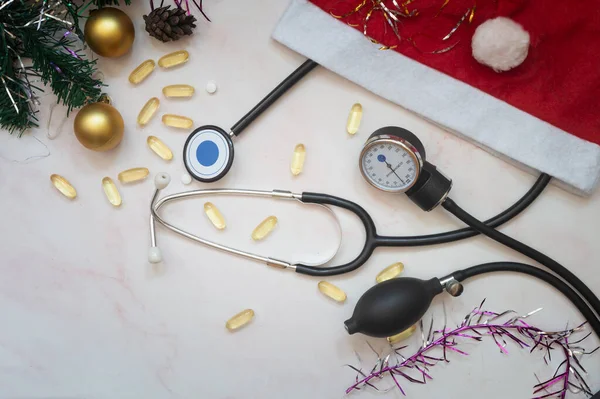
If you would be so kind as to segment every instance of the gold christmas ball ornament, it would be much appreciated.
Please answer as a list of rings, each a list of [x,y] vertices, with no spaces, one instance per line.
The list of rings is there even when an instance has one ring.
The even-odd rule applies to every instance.
[[[100,56],[113,58],[121,56],[125,54],[131,49],[135,36],[134,26],[129,16],[119,9],[111,7],[105,7],[91,12],[84,29],[85,40],[91,49]]]
[[[120,113],[112,106],[107,103],[102,102],[98,102],[87,105],[80,109],[74,121],[74,133],[80,143],[85,147],[91,150],[103,152],[114,148],[122,141],[124,130],[124,122]]]

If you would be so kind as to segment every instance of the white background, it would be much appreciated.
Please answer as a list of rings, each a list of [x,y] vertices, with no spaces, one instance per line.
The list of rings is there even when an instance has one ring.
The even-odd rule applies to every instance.
[[[153,189],[152,179],[130,186],[119,185],[124,205],[114,209],[104,197],[100,180],[133,166],[149,167],[152,177],[159,171],[169,172],[174,179],[166,194],[191,188],[224,187],[326,192],[356,201],[371,213],[381,234],[416,235],[461,227],[460,223],[441,209],[425,214],[403,196],[378,192],[361,179],[356,157],[371,131],[386,125],[403,126],[418,135],[426,146],[429,160],[454,179],[453,199],[482,219],[505,209],[530,188],[535,178],[323,69],[313,71],[235,141],[235,162],[227,177],[214,184],[183,186],[181,151],[188,132],[163,127],[159,115],[168,112],[191,116],[197,126],[215,124],[227,129],[304,59],[270,40],[270,33],[287,4],[276,0],[244,2],[208,0],[204,8],[214,22],[200,21],[193,37],[164,45],[146,35],[142,16],[150,7],[141,1],[125,10],[133,18],[137,34],[132,53],[118,60],[100,59],[98,65],[110,87],[106,88],[125,120],[126,134],[117,150],[98,154],[82,147],[72,134],[72,116],[56,140],[47,140],[45,126],[53,96],[43,96],[40,116],[42,128],[20,139],[0,134],[1,261],[0,266],[0,398],[266,398],[340,398],[355,376],[344,364],[356,364],[355,349],[370,369],[373,360],[363,336],[348,336],[343,327],[360,295],[373,284],[376,273],[396,260],[406,263],[405,276],[428,278],[487,261],[527,260],[484,238],[428,248],[379,249],[358,272],[327,279],[347,291],[348,301],[340,306],[317,292],[317,280],[202,248],[159,227],[158,238],[165,261],[158,269],[148,265],[148,205]],[[166,207],[166,217],[202,235],[252,251],[292,260],[314,260],[327,256],[336,245],[336,228],[325,211],[284,202],[211,197],[229,223],[225,231],[217,233],[204,216],[202,198]],[[533,206],[502,230],[557,258],[600,295],[599,251],[600,194],[584,200],[550,186]],[[432,368],[433,381],[424,386],[403,384],[409,398],[461,397],[529,398],[537,378],[550,377],[554,371],[539,356],[509,345],[510,354],[504,357],[490,340],[477,345],[465,344],[469,357],[452,356],[452,363]],[[462,298],[440,297],[431,309],[437,323],[443,323],[441,301],[446,302],[449,324],[456,324],[485,297],[490,310],[513,309],[522,313],[545,307],[531,322],[545,329],[560,329],[580,323],[582,317],[557,291],[528,277],[498,274],[467,282]],[[191,52],[190,62],[174,71],[157,70],[136,88],[127,83],[128,75],[141,61],[183,48]],[[351,260],[361,249],[363,234],[357,219],[339,210],[345,239],[335,263]],[[265,242],[253,243],[249,236],[254,226],[271,213],[279,218],[279,226]],[[144,130],[136,126],[136,114],[152,95],[161,98],[160,112]],[[246,307],[257,312],[252,324],[233,334],[224,329],[225,320]],[[197,94],[190,100],[168,100],[161,95],[162,86],[179,83],[195,85]],[[176,158],[167,164],[150,151],[144,142],[150,133],[161,138],[173,149]],[[75,201],[66,200],[50,185],[49,175],[59,173],[72,182],[79,194]],[[352,138],[344,132],[348,112],[355,101],[363,104],[364,115],[360,131]],[[308,153],[303,174],[294,178],[288,169],[295,144],[304,142]],[[585,359],[593,391],[600,389],[600,357]],[[36,138],[48,148],[51,156],[31,162],[15,162],[46,151]],[[203,90],[208,80],[215,80],[220,88],[212,97]],[[376,349],[386,348],[386,340],[368,339]],[[405,354],[411,353],[420,342],[415,334]],[[57,125],[64,110],[57,107],[52,125]],[[380,397],[363,390],[353,397]],[[586,344],[591,349],[599,343],[592,337]],[[400,398],[395,390],[384,397]]]

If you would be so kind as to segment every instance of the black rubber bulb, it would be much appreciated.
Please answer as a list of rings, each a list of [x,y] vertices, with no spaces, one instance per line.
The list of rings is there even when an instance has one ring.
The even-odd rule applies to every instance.
[[[427,281],[414,278],[396,278],[377,284],[364,293],[357,303],[351,318],[344,323],[349,334],[360,333],[375,337],[388,337],[399,333],[407,329],[419,321],[427,311],[434,297],[443,291],[440,281],[436,278]]]

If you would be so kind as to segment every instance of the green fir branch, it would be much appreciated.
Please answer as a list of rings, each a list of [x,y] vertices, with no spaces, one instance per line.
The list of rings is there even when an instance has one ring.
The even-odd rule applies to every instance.
[[[27,80],[18,75],[15,67],[18,63],[17,53],[9,47],[9,41],[6,37],[6,33],[3,25],[0,25],[0,128],[6,129],[11,133],[17,131],[21,134],[24,130],[37,126],[36,112]]]
[[[74,24],[72,28],[74,33],[78,36],[79,40],[83,42],[84,40],[84,33],[81,29],[79,25],[79,18],[81,18],[81,7],[75,4],[70,1],[62,1],[67,11],[68,16],[69,16],[71,21],[74,21]]]
[[[48,85],[57,97],[59,103],[66,105],[69,111],[98,100],[102,93],[102,81],[92,77],[96,71],[96,61],[87,59],[78,49],[85,38],[78,24],[89,6],[99,7],[129,5],[132,0],[59,0],[66,11],[66,15],[61,14],[60,18],[69,21],[72,25],[50,18],[44,18],[37,24],[42,8],[47,6],[48,1],[14,0],[0,10],[0,127],[12,132],[22,132],[37,125],[35,94],[44,90],[31,84],[34,79]],[[11,0],[0,0],[1,5]],[[23,67],[26,60],[30,66]]]
[[[58,40],[39,31],[31,31],[23,36],[24,50],[23,55],[32,60],[32,68],[37,72],[44,83],[49,85],[59,101],[68,107],[68,113],[74,108],[78,108],[90,102],[96,102],[102,93],[102,81],[92,77],[96,70],[96,60],[86,60],[79,52],[72,49],[76,41],[67,37],[63,37]]]
[[[18,78],[17,76],[3,71],[4,81],[0,80],[0,127],[5,129],[12,133],[17,132],[21,134],[27,129],[38,126],[36,115],[37,111],[34,106],[33,100],[29,100],[30,93],[28,93],[27,82]],[[15,104],[19,111],[15,110]],[[10,90],[11,96],[7,95]]]

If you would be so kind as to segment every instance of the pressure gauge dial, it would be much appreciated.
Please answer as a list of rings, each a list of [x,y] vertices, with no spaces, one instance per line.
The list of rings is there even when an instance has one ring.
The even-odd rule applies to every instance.
[[[415,135],[404,129],[397,127],[385,127],[378,130],[372,134],[366,143],[360,155],[359,165],[363,177],[374,187],[387,192],[402,193],[408,191],[416,182],[422,170],[425,157],[424,147]]]

